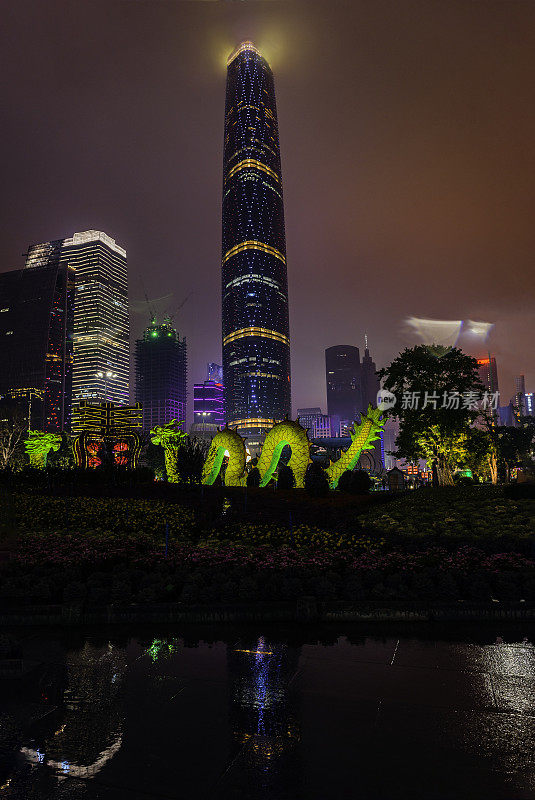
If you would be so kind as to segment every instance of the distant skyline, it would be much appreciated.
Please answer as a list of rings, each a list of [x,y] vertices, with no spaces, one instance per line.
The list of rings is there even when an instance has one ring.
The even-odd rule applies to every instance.
[[[525,373],[528,392],[535,387],[534,341],[535,247],[535,111],[531,97],[535,80],[535,5],[518,2],[376,2],[268,2],[240,3],[115,1],[83,3],[21,0],[3,3],[0,60],[3,79],[2,144],[1,271],[23,267],[27,246],[90,229],[104,230],[127,250],[131,302],[173,294],[171,309],[191,295],[173,322],[188,341],[190,387],[203,379],[207,361],[221,362],[220,273],[221,166],[227,56],[241,40],[250,39],[265,51],[274,71],[283,166],[292,351],[292,408],[325,406],[324,349],[335,344],[363,345],[366,331],[371,354],[379,368],[415,342],[402,323],[409,316],[493,322],[488,346],[470,351],[474,356],[496,355],[503,404],[514,393],[514,375]],[[148,323],[149,311],[132,316],[132,344]]]

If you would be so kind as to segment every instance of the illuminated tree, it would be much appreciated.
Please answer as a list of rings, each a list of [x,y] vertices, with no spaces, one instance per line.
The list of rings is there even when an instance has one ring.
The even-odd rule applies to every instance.
[[[455,434],[441,430],[440,425],[432,425],[420,433],[415,435],[415,442],[418,449],[418,456],[431,463],[436,463],[440,485],[453,485],[453,468],[463,462],[467,455],[467,446],[468,438],[466,433]]]
[[[13,466],[13,462],[17,459],[20,453],[21,460],[23,457],[23,450],[22,445],[25,437],[28,431],[28,420],[21,415],[15,415],[10,418],[0,422],[0,469],[5,469]]]
[[[396,395],[396,406],[385,413],[398,417],[400,424],[400,432],[396,440],[396,457],[413,460],[424,458],[436,468],[439,485],[450,485],[452,481],[452,472],[458,462],[463,446],[463,436],[467,436],[471,426],[481,411],[473,405],[485,389],[479,378],[477,361],[455,347],[438,357],[431,347],[420,345],[410,349],[406,349],[387,367],[377,373],[383,381],[383,387]]]
[[[28,436],[24,442],[26,451],[29,457],[30,465],[37,468],[42,469],[46,468],[47,457],[50,450],[57,451],[61,448],[62,440],[61,435],[39,431],[29,431]]]
[[[188,436],[179,427],[183,424],[175,419],[168,423],[162,426],[157,426],[150,431],[151,441],[153,444],[162,446],[164,450],[167,479],[170,482],[179,482],[179,474],[177,466],[177,454],[182,442]]]
[[[498,451],[496,441],[496,429],[493,423],[489,416],[488,420],[489,426],[483,429],[474,427],[468,431],[466,445],[466,453],[461,464],[472,471],[472,473],[486,479],[490,478],[493,484],[496,484],[498,479]]]
[[[508,426],[499,427],[496,431],[496,443],[498,458],[505,472],[506,481],[510,480],[511,469],[516,466],[533,466],[533,446],[535,434],[535,423],[533,419],[521,417],[518,427]]]

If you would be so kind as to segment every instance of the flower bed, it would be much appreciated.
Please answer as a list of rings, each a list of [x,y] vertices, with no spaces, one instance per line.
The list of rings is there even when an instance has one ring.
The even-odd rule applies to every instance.
[[[90,603],[131,602],[166,602],[198,603],[293,599],[308,595],[321,599],[535,599],[534,527],[535,501],[506,499],[498,487],[473,487],[408,493],[385,504],[363,506],[358,516],[356,507],[345,505],[343,527],[296,524],[296,515],[285,514],[286,524],[266,522],[267,514],[240,515],[241,495],[233,506],[216,508],[208,514],[204,505],[191,508],[163,499],[50,497],[40,494],[14,494],[7,515],[12,536],[0,566],[0,599],[12,604],[82,601]]]
[[[402,542],[417,547],[432,541],[455,546],[464,543],[471,542],[488,550],[519,548],[524,551],[530,551],[530,541],[535,538],[535,500],[511,500],[506,498],[502,487],[478,486],[446,488],[438,490],[425,489],[401,496],[386,506],[368,508],[358,519],[370,536],[381,535],[388,540]]]
[[[476,547],[460,548],[455,554],[440,548],[423,549],[416,553],[393,551],[363,543],[360,548],[346,547],[329,549],[265,545],[249,546],[233,543],[208,542],[203,545],[170,541],[167,550],[149,537],[130,537],[119,540],[113,533],[87,536],[68,534],[24,535],[9,561],[3,568],[2,593],[6,601],[56,602],[80,599],[96,602],[133,601],[217,602],[294,599],[306,594],[322,599],[389,599],[462,598],[535,599],[535,562],[518,554],[508,553],[489,555]]]
[[[42,531],[75,530],[87,532],[102,531],[121,533],[138,533],[142,536],[160,536],[163,527],[167,522],[171,535],[175,538],[190,538],[194,525],[194,512],[179,505],[162,501],[131,498],[52,497],[44,495],[13,494],[10,512],[12,525],[20,530],[33,531],[37,529]]]

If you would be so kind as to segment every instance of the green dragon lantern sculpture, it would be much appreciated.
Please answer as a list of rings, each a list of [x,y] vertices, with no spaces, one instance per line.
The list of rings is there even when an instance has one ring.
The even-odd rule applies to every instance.
[[[291,448],[291,457],[288,463],[294,474],[296,488],[303,488],[306,470],[310,461],[310,445],[306,430],[297,422],[288,419],[274,425],[266,436],[257,467],[260,473],[260,486],[266,486],[276,472],[282,451],[286,445]],[[228,463],[224,477],[225,486],[245,486],[247,477],[246,466],[246,450],[243,438],[227,427],[215,434],[203,468],[202,483],[210,485],[214,483],[221,469],[225,455],[228,455]],[[350,434],[352,441],[349,447],[336,462],[331,462],[326,472],[331,488],[335,489],[342,473],[355,467],[362,452],[373,448],[373,442],[379,437],[384,424],[380,418],[382,413],[381,409],[373,409],[370,405],[366,414],[362,414],[360,424],[355,423]]]
[[[226,427],[214,436],[202,470],[202,483],[209,485],[214,483],[220,471],[224,458],[227,453],[229,458],[224,480],[226,486],[246,486],[246,451],[243,438],[233,430]]]
[[[330,462],[329,467],[325,470],[331,488],[335,489],[342,473],[355,467],[363,451],[372,449],[375,441],[379,438],[384,426],[384,420],[379,419],[384,411],[378,408],[373,409],[370,404],[366,413],[361,414],[360,424],[354,423],[353,428],[350,432],[352,441],[349,447],[336,462]]]
[[[32,431],[30,430],[27,437],[24,442],[25,446],[25,450],[29,457],[30,462],[30,466],[41,469],[46,468],[48,454],[50,450],[56,452],[60,449],[62,441],[61,435],[36,430]]]
[[[162,426],[157,426],[150,431],[151,438],[151,442],[156,445],[161,445],[164,450],[167,478],[169,482],[178,482],[179,476],[177,465],[177,452],[183,439],[188,435],[178,428],[183,424],[175,419],[168,423]]]

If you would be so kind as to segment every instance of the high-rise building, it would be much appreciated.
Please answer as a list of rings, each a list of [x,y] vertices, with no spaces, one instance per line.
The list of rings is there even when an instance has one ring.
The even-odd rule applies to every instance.
[[[366,412],[370,404],[374,409],[377,405],[377,396],[380,389],[380,380],[377,374],[376,364],[372,359],[369,352],[367,335],[365,335],[365,349],[361,367],[362,382],[361,386],[362,400],[362,411]],[[384,432],[381,432],[380,437],[373,443],[373,449],[369,451],[370,456],[375,470],[380,470],[385,464]]]
[[[225,424],[224,405],[224,388],[222,380],[222,366],[210,362],[207,366],[207,379],[202,383],[194,384],[193,411],[193,423],[190,429],[190,434],[211,439],[214,434]]]
[[[297,409],[297,417],[301,426],[309,431],[309,436],[312,436],[313,427],[317,419],[324,416],[320,407],[308,407]]]
[[[496,359],[489,356],[489,357],[477,359],[479,377],[485,388],[488,393],[493,394],[499,391],[498,377]]]
[[[520,418],[527,415],[526,399],[525,380],[524,374],[515,377],[515,394],[511,401],[516,422],[520,422]]]
[[[273,77],[269,64],[252,43],[246,41],[236,49],[227,61],[222,228],[222,313],[223,367],[225,390],[225,410],[227,423],[248,437],[248,447],[261,442],[263,432],[291,412],[290,350],[285,233],[281,167],[277,115]]]
[[[165,318],[160,325],[154,318],[143,334],[143,338],[136,341],[136,401],[142,404],[143,412],[143,429],[149,430],[158,425],[164,425],[174,419],[185,422],[187,406],[187,350],[186,339],[180,337],[169,318]]]
[[[93,401],[109,401],[119,405],[129,403],[129,323],[126,251],[116,243],[114,239],[99,231],[92,230],[74,234],[71,238],[63,239],[62,258],[76,270],[76,281],[74,329],[73,406],[83,399]]]
[[[383,455],[385,468],[388,470],[400,465],[403,461],[396,458],[394,454],[396,451],[396,439],[399,435],[400,429],[399,419],[396,417],[387,417],[384,426],[382,439]]]
[[[377,397],[380,387],[380,381],[376,373],[376,364],[371,358],[368,346],[367,335],[365,338],[365,349],[361,367],[361,389],[362,411],[367,411],[368,405],[377,406]]]
[[[39,251],[37,247],[30,248],[26,268],[3,273],[0,278],[0,392],[8,403],[13,402],[28,418],[28,426],[46,431],[57,432],[70,429],[73,346],[74,270],[60,260],[61,242],[50,242]]]
[[[331,438],[333,435],[331,424],[331,416],[322,414],[315,419],[311,433],[312,439],[327,438]]]
[[[112,401],[117,404],[126,404],[129,400],[129,324],[126,251],[105,233],[93,230],[75,233],[72,237],[30,246],[27,256],[26,269],[57,261],[75,271],[74,327],[74,357],[72,383],[72,403],[75,407],[81,399],[96,401]]]
[[[223,366],[213,362],[207,363],[207,381],[214,381],[223,385]]]
[[[522,393],[520,394],[525,394],[526,389],[525,388],[525,378],[524,374],[520,374],[520,375],[515,377],[515,394]]]
[[[498,425],[503,426],[510,426],[512,427],[517,425],[516,409],[512,401],[508,405],[504,406],[499,406],[497,410]]]
[[[325,354],[328,414],[339,417],[343,428],[357,419],[362,409],[361,376],[361,369],[359,348],[349,345],[337,345],[326,349]]]
[[[303,408],[297,410],[297,416],[300,424],[303,428],[307,429],[309,438],[313,438],[340,437],[340,420],[338,416],[323,414],[321,408],[317,407]]]
[[[208,381],[194,385],[194,424],[199,424],[203,425],[208,424],[218,427],[224,425],[224,405],[223,396],[224,390],[223,385],[215,381],[206,380]]]

